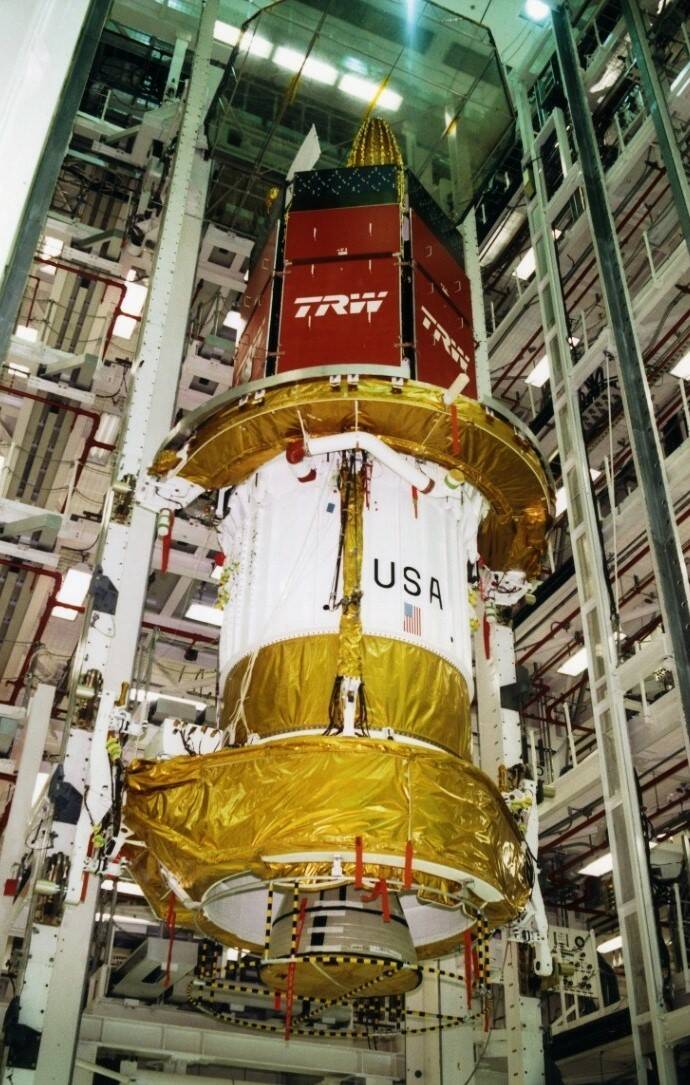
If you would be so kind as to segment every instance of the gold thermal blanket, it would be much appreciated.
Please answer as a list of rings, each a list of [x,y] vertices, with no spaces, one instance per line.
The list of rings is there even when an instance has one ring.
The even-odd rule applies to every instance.
[[[389,638],[363,635],[361,642],[361,670],[366,696],[369,729],[376,730],[391,728],[395,733],[426,740],[468,759],[471,739],[469,696],[466,682],[456,667],[422,647]],[[246,657],[234,666],[226,680],[222,698],[223,708],[222,725],[226,727],[240,697],[247,670],[251,665],[251,676],[243,701],[244,717],[250,730],[264,737],[300,730],[325,729],[328,723],[329,702],[338,668],[338,635],[297,637],[266,646],[253,657]],[[244,742],[245,734],[238,727],[236,740]]]
[[[239,484],[265,463],[282,453],[290,442],[301,438],[305,429],[312,437],[358,429],[373,433],[402,453],[417,456],[457,471],[486,497],[490,508],[480,528],[478,549],[489,567],[496,570],[521,569],[531,576],[539,570],[554,492],[543,463],[530,440],[503,419],[476,401],[460,396],[451,407],[444,403],[442,389],[410,380],[396,391],[388,381],[363,377],[355,388],[344,385],[336,390],[325,380],[311,380],[270,388],[255,399],[250,396],[218,406],[210,417],[200,420],[190,436],[188,456],[183,464],[176,452],[163,446],[151,471],[161,477],[176,469],[182,478],[211,490]]]
[[[415,862],[441,863],[458,877],[474,876],[489,884],[503,899],[487,906],[486,916],[498,925],[515,916],[524,906],[530,893],[521,842],[510,814],[496,787],[475,767],[451,754],[384,741],[307,736],[223,751],[202,757],[181,757],[159,762],[134,762],[127,774],[127,824],[197,902],[217,880],[247,871],[263,879],[330,874],[331,862],[309,861],[309,852],[352,853],[357,835],[363,839],[366,876],[402,878],[406,842],[413,842]],[[454,877],[415,870],[415,881],[444,894],[460,888]],[[399,856],[399,866],[376,866],[366,861],[367,854]],[[146,862],[140,861],[134,870],[150,898],[156,894],[147,883]],[[267,857],[293,854],[305,855],[302,862],[268,861]],[[354,863],[343,863],[344,874],[354,875]]]

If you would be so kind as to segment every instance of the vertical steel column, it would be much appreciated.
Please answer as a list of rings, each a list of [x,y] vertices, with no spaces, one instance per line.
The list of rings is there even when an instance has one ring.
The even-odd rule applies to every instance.
[[[622,0],[622,12],[630,36],[635,62],[638,69],[645,104],[652,118],[659,146],[671,189],[677,214],[682,228],[687,248],[690,253],[690,188],[670,114],[667,99],[652,55],[643,13],[640,8],[638,0]]]
[[[6,948],[14,914],[13,896],[4,894],[6,881],[15,873],[25,851],[25,840],[32,807],[33,792],[44,754],[56,688],[41,683],[32,694],[23,723],[23,732],[18,760],[16,780],[8,820],[3,834],[0,852],[0,964],[4,964]]]
[[[601,547],[576,388],[570,382],[569,332],[555,249],[553,226],[547,215],[548,195],[526,87],[517,80],[514,86],[524,158],[525,188],[532,187],[527,208],[530,234],[536,257],[536,272],[541,316],[550,370],[550,380],[588,664],[594,722],[600,758],[607,828],[613,859],[613,878],[621,929],[627,989],[638,1081],[647,1082],[646,1056],[652,1052],[656,1055],[659,1084],[672,1085],[677,1081],[672,1053],[664,1044],[663,1025],[664,1009],[662,972],[644,839],[622,690],[617,676],[617,657],[606,580],[605,556]]]
[[[467,1024],[450,1028],[437,1027],[432,1031],[412,1033],[405,1036],[406,1085],[453,1085],[466,1079],[475,1066],[475,1025],[471,1021]],[[441,1027],[441,1020],[435,1021],[435,1014],[458,1014],[467,1008],[465,995],[460,983],[441,974],[435,976],[428,968],[419,988],[405,996],[406,1009],[426,1013],[431,1023]],[[459,967],[457,955],[441,958],[438,963],[441,972],[457,974]],[[412,1014],[406,1018],[407,1025],[414,1027],[425,1023],[425,1018],[415,1018]]]
[[[4,361],[32,260],[39,241],[75,117],[110,5],[110,0],[32,0],[17,4],[0,4],[0,38],[4,59],[0,71],[0,99],[4,106],[0,122],[0,160],[3,164],[3,191],[0,209],[0,363]]]
[[[463,249],[465,270],[470,284],[473,333],[475,344],[475,361],[478,398],[482,401],[489,399],[492,393],[483,287],[476,224],[476,214],[473,206],[467,213],[460,227],[460,231],[463,242]]]
[[[503,706],[501,689],[515,681],[514,639],[511,627],[498,624],[492,625],[492,657],[487,658],[481,624],[474,637],[475,680],[481,768],[497,784],[500,767],[509,768],[521,762],[520,722],[518,712]],[[544,1085],[545,1077],[543,1034],[539,999],[523,996],[520,989],[519,946],[508,940],[502,976],[504,994],[507,1071],[506,1080],[510,1085]],[[508,939],[508,931],[503,931],[503,936]]]
[[[488,351],[488,344],[482,280],[474,207],[470,207],[459,228],[462,239],[465,270],[470,284],[473,333],[476,344],[475,364],[478,398],[483,401],[490,398],[492,390]],[[454,203],[461,207],[467,191],[472,191],[472,181],[467,153],[460,144],[457,121],[447,127],[447,143]],[[447,117],[451,115],[451,110],[447,110]]]
[[[175,153],[134,371],[134,380],[121,451],[108,501],[96,562],[109,590],[89,596],[83,636],[75,656],[63,765],[64,779],[71,789],[71,809],[53,820],[54,839],[47,858],[68,857],[69,871],[59,926],[40,921],[32,926],[28,959],[20,995],[20,1022],[35,1030],[38,1054],[7,1070],[3,1079],[14,1085],[64,1085],[71,1080],[100,878],[88,874],[89,850],[98,850],[99,824],[112,806],[111,772],[106,743],[123,684],[131,679],[156,529],[156,510],[150,506],[147,470],[171,423],[184,350],[211,164],[206,158],[203,125],[211,77],[211,48],[219,0],[206,0],[198,33],[191,76]]]
[[[569,15],[565,6],[553,7],[551,14],[560,69],[573,123],[573,129],[592,230],[592,236],[609,323],[618,357],[622,397],[632,453],[646,516],[646,525],[659,591],[662,617],[673,648],[675,675],[685,722],[684,737],[690,757],[690,605],[687,573],[679,539],[667,482],[663,455],[655,422],[654,413],[635,327],[633,312],[608,199],[588,102],[585,94]]]

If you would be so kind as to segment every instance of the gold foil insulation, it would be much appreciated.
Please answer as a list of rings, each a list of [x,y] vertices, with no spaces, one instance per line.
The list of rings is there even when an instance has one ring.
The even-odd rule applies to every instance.
[[[151,472],[162,477],[174,471],[182,478],[211,490],[239,484],[266,462],[285,451],[288,443],[302,438],[304,428],[312,437],[360,429],[374,434],[400,452],[430,460],[458,473],[485,496],[490,506],[479,532],[479,550],[486,564],[494,570],[520,569],[529,576],[538,573],[553,501],[553,490],[542,462],[533,445],[509,423],[476,401],[459,396],[452,406],[444,404],[442,389],[407,380],[399,389],[388,380],[362,377],[355,388],[343,381],[335,389],[327,379],[312,379],[266,389],[222,405],[191,433],[186,458],[165,447],[159,452]]]
[[[339,484],[341,496],[341,520],[343,527],[343,572],[341,613],[338,640],[337,676],[341,678],[347,676],[361,678],[363,666],[362,654],[361,585],[363,542],[364,469],[360,467],[353,457],[345,460],[341,467]]]
[[[369,730],[382,730],[389,728],[397,734],[427,741],[469,759],[471,742],[469,695],[466,683],[457,668],[430,651],[405,641],[363,634],[361,642],[361,673],[365,688]],[[223,692],[221,726],[227,727],[243,692],[243,715],[249,730],[265,738],[302,730],[325,730],[329,722],[329,703],[338,668],[339,638],[333,634],[284,640],[261,648],[256,655],[244,657],[228,674]],[[235,741],[244,742],[247,735],[238,727]]]
[[[530,890],[521,843],[512,818],[497,788],[474,766],[444,751],[360,738],[330,738],[307,736],[223,751],[201,757],[180,757],[158,762],[134,762],[128,771],[126,816],[128,826],[196,902],[220,879],[246,872],[266,881],[332,875],[332,861],[322,854],[343,856],[343,875],[353,879],[355,839],[362,837],[365,877],[403,882],[407,842],[412,841],[414,883],[428,889],[431,899],[453,903],[453,894],[464,892],[470,905],[482,907],[490,923],[498,925],[514,917],[526,904]],[[132,868],[151,900],[161,888],[145,885],[150,867],[141,858]],[[471,885],[475,877],[484,884],[493,900],[486,904]],[[231,931],[221,939],[236,945]],[[416,945],[418,955],[425,956],[425,945]]]
[[[440,655],[406,640],[363,633],[358,598],[362,573],[362,477],[346,493],[341,475],[344,538],[342,576],[343,607],[338,633],[289,636],[239,657],[224,680],[222,726],[241,719],[249,732],[272,741],[225,749],[210,755],[131,765],[128,775],[126,820],[144,848],[129,848],[130,866],[158,915],[166,915],[168,891],[159,862],[197,906],[179,910],[177,919],[222,942],[264,952],[253,928],[221,929],[202,914],[201,899],[223,880],[250,876],[261,886],[286,880],[306,893],[333,879],[338,862],[346,882],[356,878],[355,840],[362,839],[364,879],[387,879],[393,892],[400,891],[410,873],[418,900],[411,903],[431,919],[416,927],[415,946],[419,958],[443,955],[456,947],[467,919],[480,909],[491,927],[513,920],[530,899],[532,871],[513,818],[494,784],[469,762],[471,736],[468,687],[459,670]],[[489,507],[479,529],[478,550],[490,569],[538,573],[553,502],[552,484],[534,446],[508,421],[476,401],[461,396],[448,406],[442,389],[415,382],[363,376],[353,383],[303,375],[227,398],[212,413],[200,412],[184,449],[162,448],[151,471],[160,477],[174,474],[209,491],[241,484],[306,433],[313,437],[352,431],[369,431],[398,451],[439,465],[451,474],[453,486],[465,480],[483,495]],[[339,984],[351,992],[367,979],[414,986],[414,968],[379,976],[380,964],[342,961],[327,967],[317,959],[300,962],[300,990],[321,998]],[[363,680],[368,728],[431,744],[322,735],[333,719],[333,692],[343,675]],[[353,164],[370,164],[378,153],[399,165],[384,125],[369,120],[353,148]],[[279,990],[287,981],[286,963],[268,961],[263,968],[264,980]],[[242,743],[248,735],[232,730],[232,741]],[[370,989],[372,995],[390,993],[386,985]]]

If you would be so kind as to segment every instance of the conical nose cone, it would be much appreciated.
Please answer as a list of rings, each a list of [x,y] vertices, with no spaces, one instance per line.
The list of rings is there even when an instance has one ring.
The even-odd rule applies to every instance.
[[[362,124],[353,142],[347,162],[347,166],[352,167],[380,165],[391,165],[402,167],[404,163],[399,145],[390,125],[384,120],[378,117],[368,117]]]

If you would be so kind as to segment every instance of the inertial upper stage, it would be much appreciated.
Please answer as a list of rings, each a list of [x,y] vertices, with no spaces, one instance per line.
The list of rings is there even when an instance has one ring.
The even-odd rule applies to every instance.
[[[176,507],[205,491],[218,491],[219,542],[225,557],[220,593],[222,612],[219,658],[222,701],[217,752],[133,763],[128,774],[126,821],[145,847],[131,866],[159,913],[172,890],[177,901],[178,921],[262,955],[261,976],[271,988],[311,997],[399,992],[418,983],[417,960],[450,951],[478,918],[493,927],[512,921],[528,905],[534,876],[529,849],[496,784],[472,764],[473,632],[477,598],[508,608],[524,594],[539,571],[552,498],[549,476],[529,438],[500,408],[477,401],[470,296],[456,230],[408,171],[387,125],[375,119],[364,123],[346,168],[297,174],[254,262],[241,308],[245,324],[236,349],[235,387],[174,430],[153,466],[162,500]]]

